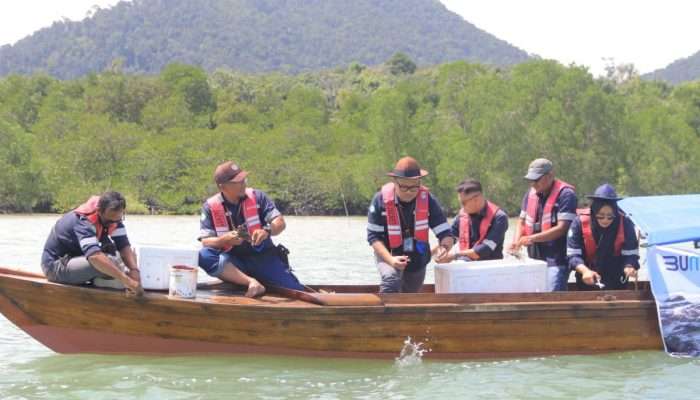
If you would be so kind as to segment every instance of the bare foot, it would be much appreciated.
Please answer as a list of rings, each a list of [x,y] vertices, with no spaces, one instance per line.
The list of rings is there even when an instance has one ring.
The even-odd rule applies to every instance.
[[[248,289],[245,295],[247,297],[254,297],[259,296],[265,293],[265,287],[261,285],[258,281],[253,279],[249,284]]]

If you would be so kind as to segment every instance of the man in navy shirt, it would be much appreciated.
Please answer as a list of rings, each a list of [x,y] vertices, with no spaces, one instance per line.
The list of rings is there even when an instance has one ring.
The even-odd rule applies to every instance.
[[[552,162],[546,159],[536,159],[529,166],[527,174],[524,178],[530,182],[531,189],[527,192],[523,198],[519,224],[509,250],[517,253],[522,246],[527,246],[529,257],[548,262],[548,281],[549,289],[553,291],[567,290],[567,283],[570,272],[566,254],[566,237],[570,224],[576,217],[577,199],[574,187],[560,180],[555,178]]]
[[[247,187],[247,172],[241,169],[232,160],[217,166],[214,175],[214,180],[220,192],[208,199],[202,207],[199,239],[202,243],[203,247],[199,254],[199,265],[211,276],[247,287],[246,296],[251,297],[263,294],[265,290],[264,284],[299,290],[305,289],[291,272],[286,261],[286,254],[281,253],[280,248],[274,245],[270,237],[281,233],[286,226],[283,216],[264,192]]]
[[[499,259],[503,259],[503,242],[508,226],[508,218],[506,213],[497,206],[486,199],[482,192],[482,187],[479,181],[467,178],[460,183],[457,188],[458,195],[462,209],[453,222],[451,230],[453,236],[457,239],[458,247],[456,252],[447,254],[442,258],[435,260],[439,263],[446,263],[458,259],[469,261]]]
[[[119,280],[130,293],[141,294],[140,277],[135,256],[130,246],[123,220],[126,204],[124,197],[119,192],[106,192],[99,196],[93,196],[86,203],[67,213],[57,221],[46,241],[42,256],[42,268],[49,281],[70,284],[82,284],[97,278],[109,277]],[[128,268],[128,273],[119,265],[122,261]],[[121,260],[116,255],[118,250]]]
[[[427,175],[427,171],[421,169],[416,160],[410,157],[404,157],[398,161],[393,171],[387,174],[393,179],[374,196],[368,212],[367,239],[374,251],[377,265],[381,277],[380,292],[419,292],[422,286],[431,254],[428,237],[428,228],[432,229],[441,244],[435,253],[437,258],[441,258],[450,250],[454,243],[449,226],[438,202],[421,183],[421,178]]]

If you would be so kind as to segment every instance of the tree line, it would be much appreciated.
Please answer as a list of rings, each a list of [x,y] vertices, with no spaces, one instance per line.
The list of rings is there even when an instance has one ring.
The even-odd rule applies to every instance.
[[[527,184],[522,178],[531,159],[545,157],[553,160],[558,176],[575,185],[580,196],[609,181],[625,196],[700,192],[700,81],[676,86],[641,80],[635,74],[594,78],[584,67],[564,66],[552,61],[532,61],[505,69],[460,62],[419,69],[406,57],[399,54],[382,66],[370,68],[357,63],[334,70],[293,75],[241,73],[222,69],[210,74],[192,65],[170,64],[157,75],[133,75],[122,72],[118,63],[106,71],[73,80],[58,80],[44,75],[10,76],[0,79],[0,211],[5,212],[61,212],[76,206],[90,195],[110,188],[126,194],[129,212],[196,213],[204,200],[216,190],[211,177],[216,164],[232,158],[249,172],[250,185],[268,192],[285,214],[364,214],[372,196],[387,179],[385,173],[403,155],[415,156],[430,173],[425,181],[450,213],[458,209],[455,185],[467,175],[481,180],[487,196],[513,215],[517,213]]]

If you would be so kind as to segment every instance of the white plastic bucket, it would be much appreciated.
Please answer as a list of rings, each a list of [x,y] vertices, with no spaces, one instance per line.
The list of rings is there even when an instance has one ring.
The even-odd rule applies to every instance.
[[[197,289],[197,269],[198,268],[184,265],[174,265],[170,267],[169,297],[176,298],[195,298]]]

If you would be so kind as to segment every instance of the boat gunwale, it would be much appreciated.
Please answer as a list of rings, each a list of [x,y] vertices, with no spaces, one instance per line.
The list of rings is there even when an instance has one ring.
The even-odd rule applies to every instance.
[[[233,307],[243,310],[254,310],[258,313],[262,310],[291,312],[295,310],[320,312],[359,311],[368,311],[372,309],[412,312],[426,312],[432,310],[463,312],[562,310],[570,310],[574,308],[582,310],[621,308],[655,308],[655,302],[649,290],[633,291],[628,290],[587,292],[497,293],[440,294],[432,293],[393,294],[363,293],[355,293],[361,298],[371,297],[376,300],[377,304],[352,304],[354,293],[320,294],[308,293],[323,298],[343,298],[349,301],[345,304],[321,305],[273,294],[254,299],[245,298],[241,292],[216,293],[216,291],[234,287],[229,284],[217,283],[209,286],[205,284],[199,297],[192,299],[173,299],[162,291],[147,291],[143,298],[133,300],[137,302],[148,302],[154,305],[163,303],[173,305],[177,301],[181,307],[189,304],[205,307]],[[0,276],[53,288],[60,288],[93,297],[97,293],[109,296],[124,296],[123,292],[118,290],[85,286],[76,286],[50,282],[36,274],[13,270],[0,267]],[[216,301],[225,299],[250,301],[255,303],[232,303],[224,301]],[[348,288],[354,285],[334,285]],[[286,299],[285,303],[273,302]],[[362,289],[368,285],[359,285]]]

